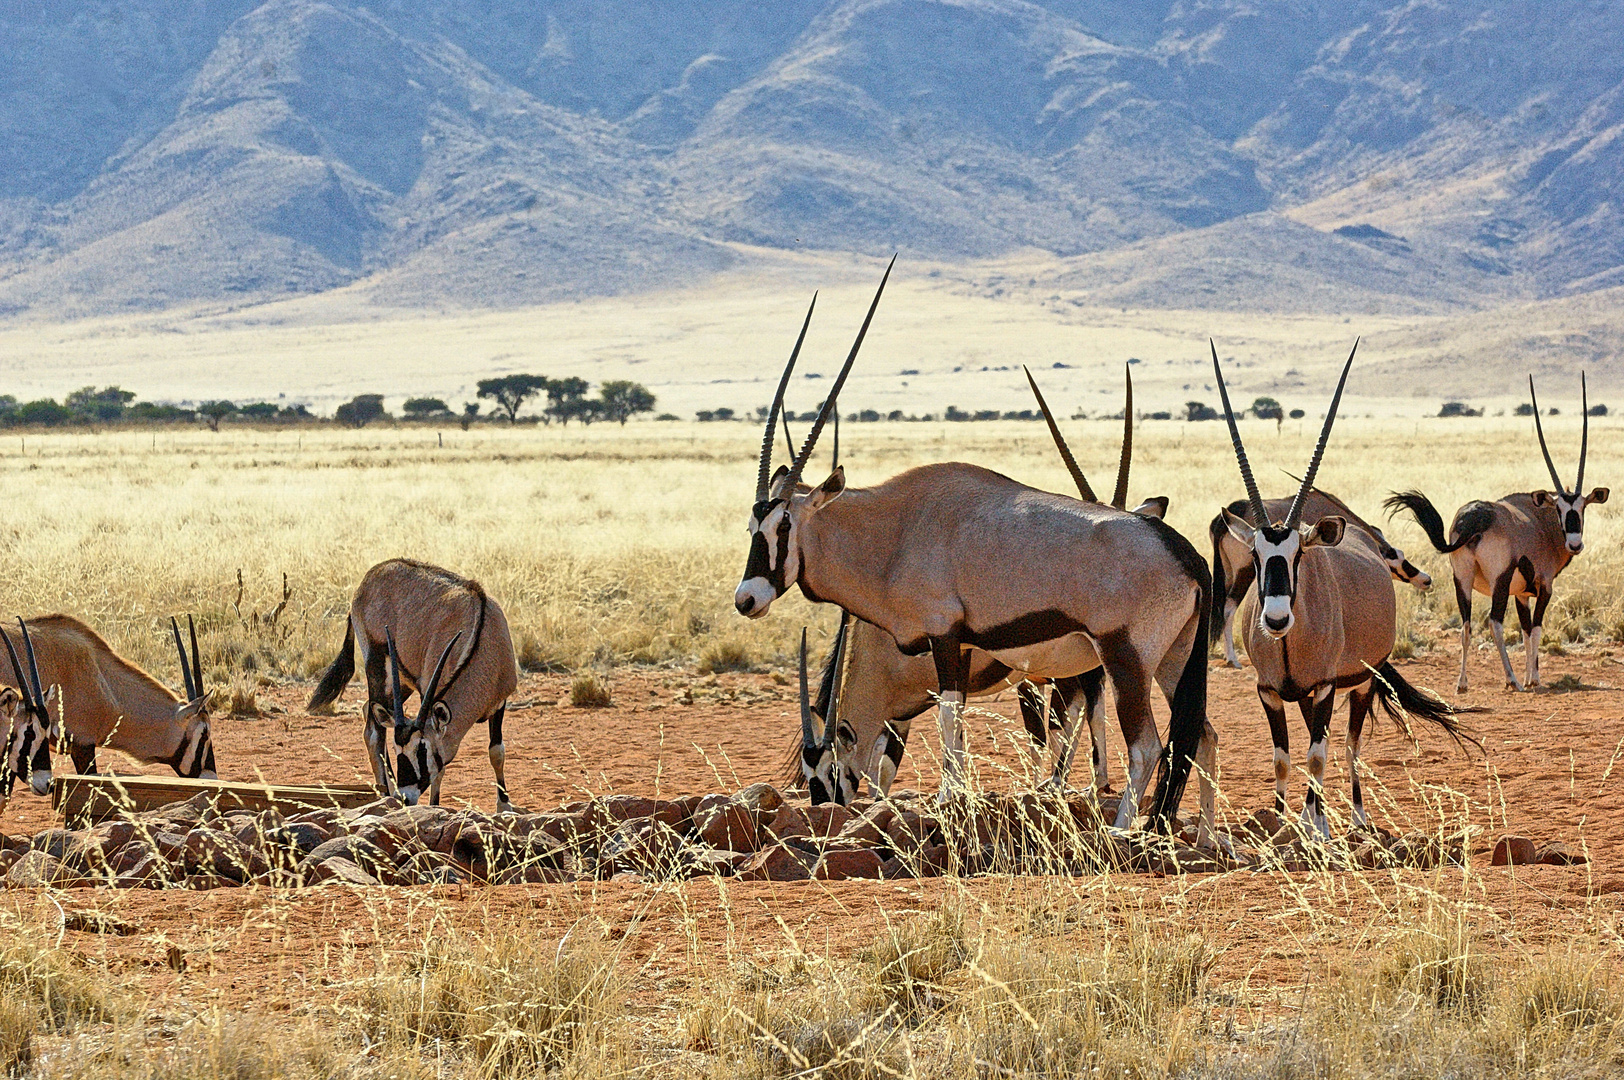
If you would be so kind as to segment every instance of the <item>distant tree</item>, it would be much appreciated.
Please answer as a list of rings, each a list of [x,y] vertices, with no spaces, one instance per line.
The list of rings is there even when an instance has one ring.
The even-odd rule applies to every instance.
[[[595,421],[609,418],[605,403],[599,399],[582,398],[573,403],[569,413],[571,417],[578,419],[585,425],[589,426]]]
[[[63,405],[86,421],[113,422],[121,419],[127,406],[136,396],[134,392],[123,390],[116,386],[105,387],[100,390],[87,386],[68,395]]]
[[[697,420],[701,422],[710,422],[716,419],[714,410],[698,410],[695,415]]]
[[[1608,406],[1604,404],[1589,407],[1588,414],[1591,416],[1604,417],[1608,415]]]
[[[617,420],[622,427],[632,415],[654,411],[657,398],[641,384],[625,380],[607,380],[600,386],[599,397],[605,418]],[[766,408],[757,408],[757,419],[765,420]]]
[[[407,416],[413,419],[424,419],[449,413],[448,407],[443,400],[430,397],[410,398],[403,404],[403,410]]]
[[[355,397],[349,402],[341,405],[335,410],[334,419],[341,424],[359,429],[376,419],[388,416],[383,407],[383,394],[362,394]]]
[[[283,407],[278,413],[276,418],[283,422],[292,422],[314,420],[315,416],[311,413],[306,405],[302,403]]]
[[[1520,417],[1527,417],[1533,415],[1533,406],[1529,403],[1524,402],[1517,405],[1514,411],[1514,415]]]
[[[128,421],[140,423],[169,422],[187,422],[194,421],[197,415],[195,411],[168,404],[141,401],[131,404],[125,411],[124,418]]]
[[[681,419],[678,415],[667,412],[659,414],[655,419],[662,422],[673,421],[678,421]]]
[[[1290,418],[1299,420],[1304,418],[1305,414],[1304,410],[1300,408],[1293,408],[1288,414]]]
[[[1265,420],[1272,419],[1276,421],[1277,425],[1284,419],[1285,413],[1280,403],[1274,398],[1265,396],[1256,398],[1249,409],[1256,418]]]
[[[257,402],[241,406],[238,411],[243,416],[251,420],[266,421],[276,419],[280,411],[278,406],[273,402]]]
[[[1457,401],[1445,402],[1437,415],[1442,418],[1475,417],[1482,415],[1482,411],[1473,409],[1465,403]]]
[[[18,425],[42,426],[60,426],[70,422],[75,418],[73,411],[57,403],[54,399],[47,398],[37,400],[19,405],[13,414]]]
[[[1186,421],[1204,421],[1220,419],[1220,415],[1217,411],[1203,402],[1189,400],[1186,404]]]
[[[223,418],[238,411],[238,407],[231,401],[223,400],[208,401],[201,404],[195,412],[204,418],[211,431],[218,432],[220,423]]]
[[[556,419],[567,425],[568,420],[580,415],[580,407],[578,403],[584,398],[589,388],[587,381],[578,377],[568,377],[560,379],[549,380],[545,388],[548,398],[548,404],[545,411],[545,420]]]
[[[511,423],[516,421],[518,410],[531,398],[549,389],[552,381],[544,376],[528,374],[515,374],[478,381],[476,397],[494,399],[498,407],[506,411]]]
[[[1155,420],[1168,420],[1172,419],[1172,415],[1170,411],[1163,410],[1149,413],[1145,418]]]
[[[733,409],[726,407],[720,407],[715,410],[715,418],[719,421],[729,421],[735,418],[735,413]]]
[[[474,420],[479,416],[480,406],[477,402],[465,402],[460,420],[460,425],[462,430],[467,431]]]

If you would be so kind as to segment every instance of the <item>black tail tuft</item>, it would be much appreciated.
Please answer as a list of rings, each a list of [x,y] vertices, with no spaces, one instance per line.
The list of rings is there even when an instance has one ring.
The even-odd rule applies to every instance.
[[[1209,526],[1209,534],[1212,541],[1211,586],[1208,591],[1210,596],[1210,610],[1208,618],[1208,634],[1205,640],[1209,646],[1216,643],[1222,632],[1229,583],[1225,576],[1220,545],[1229,531],[1221,513],[1214,517]]]
[[[1408,510],[1422,528],[1435,549],[1441,553],[1447,554],[1475,541],[1488,526],[1488,521],[1478,522],[1478,516],[1469,512],[1460,518],[1460,534],[1454,542],[1448,541],[1441,515],[1427,497],[1416,489],[1393,494],[1382,503],[1390,516],[1400,509]]]
[[[354,630],[352,621],[346,617],[346,634],[339,653],[324,674],[306,707],[308,711],[324,708],[333,703],[348,684],[354,675]]]
[[[1459,725],[1457,709],[1441,699],[1408,683],[1392,665],[1390,660],[1382,663],[1375,671],[1374,685],[1377,697],[1386,712],[1404,732],[1413,735],[1408,724],[1409,718],[1419,718],[1439,726],[1464,750],[1468,742],[1482,752],[1482,742]]]
[[[1201,584],[1203,592],[1198,601],[1199,621],[1195,639],[1173,696],[1167,746],[1164,751],[1150,813],[1150,827],[1161,834],[1170,832],[1196,757],[1207,719],[1208,675],[1206,642],[1210,640],[1210,606],[1207,595],[1217,591],[1210,580]]]

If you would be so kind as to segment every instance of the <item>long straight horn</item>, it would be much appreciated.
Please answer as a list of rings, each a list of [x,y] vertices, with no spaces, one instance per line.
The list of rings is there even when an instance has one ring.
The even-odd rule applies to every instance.
[[[1318,443],[1304,476],[1301,486],[1294,500],[1285,523],[1287,529],[1294,530],[1298,527],[1307,497],[1313,487],[1316,474],[1319,467],[1338,411],[1340,400],[1359,342],[1357,338],[1346,362],[1327,414]]]
[[[398,728],[406,724],[404,713],[400,676],[400,663],[391,628],[386,627],[386,637],[390,670],[393,720]]]
[[[174,642],[176,646],[187,702],[194,700],[199,696],[192,682],[192,675],[187,656],[175,617],[171,616],[171,625]]]
[[[1256,526],[1260,528],[1270,524],[1246,454],[1230,402],[1213,340],[1209,339],[1215,373],[1227,423]]]
[[[195,690],[194,697],[203,697],[204,689],[201,670],[200,655],[193,616],[188,613],[188,620],[192,659],[192,671]]]
[[[807,663],[807,631],[803,626],[799,658],[799,692],[803,748],[817,748],[820,744],[815,735],[813,717],[808,690]]]
[[[1133,391],[1131,376],[1131,366],[1125,364],[1126,394],[1124,414],[1124,430],[1116,485],[1111,505],[1119,509],[1126,509],[1131,462],[1134,418]]]
[[[1588,399],[1584,371],[1581,375],[1582,399],[1582,413],[1583,419],[1581,449],[1575,488],[1575,494],[1583,494],[1583,478],[1587,454],[1588,434]]]
[[[772,441],[779,413],[782,409],[786,389],[803,344],[816,303],[817,295],[815,291],[788,362],[783,372],[767,419],[760,457],[755,501],[759,503],[768,500],[771,471]]]
[[[838,728],[839,718],[839,700],[844,678],[848,635],[848,627],[852,618],[849,612],[843,610],[836,640],[833,673],[833,681],[825,718],[824,745],[832,745]]]
[[[4,629],[0,627],[0,638],[4,639],[5,648],[10,660],[25,707],[30,712],[36,711],[37,703],[32,700],[30,688],[11,639]]]
[[[1072,477],[1082,499],[1091,502],[1098,502],[1097,497],[1077,463],[1061,433],[1054,417],[1028,368],[1023,364],[1024,371],[1064,463]]]
[[[1565,493],[1566,490],[1560,479],[1547,446],[1540,418],[1540,411],[1535,393],[1533,380],[1530,373],[1529,382],[1531,400],[1538,438],[1544,459],[1554,486],[1558,493]]]
[[[44,694],[37,664],[36,654],[26,622],[19,618],[19,624],[21,628],[27,657],[35,701],[43,712],[44,706]]]
[[[838,409],[838,396],[854,363],[872,320],[897,257],[894,255],[883,276],[846,361],[798,454],[791,464],[787,478],[787,487],[792,487],[800,478],[805,465],[831,413]]]
[[[462,631],[458,631],[447,645],[436,664],[432,676],[422,697],[422,704],[426,707],[435,701],[440,679],[450,655],[462,635]]]
[[[837,405],[833,418],[833,439],[831,472],[839,466],[839,442],[840,416]]]

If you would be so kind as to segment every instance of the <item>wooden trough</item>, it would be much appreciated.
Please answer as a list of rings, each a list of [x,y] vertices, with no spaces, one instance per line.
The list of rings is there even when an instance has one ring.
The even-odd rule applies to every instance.
[[[332,784],[301,786],[230,782],[144,775],[84,775],[71,774],[53,776],[51,794],[53,809],[72,827],[80,827],[120,816],[154,809],[207,793],[222,814],[238,810],[260,812],[273,809],[289,814],[327,808],[353,808],[376,800],[380,796],[372,786]]]

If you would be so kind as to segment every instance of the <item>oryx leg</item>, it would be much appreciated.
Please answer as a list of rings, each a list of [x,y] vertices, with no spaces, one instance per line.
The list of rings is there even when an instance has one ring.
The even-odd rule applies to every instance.
[[[1472,581],[1469,576],[1465,581],[1457,574],[1455,578],[1455,588],[1457,603],[1461,619],[1461,656],[1460,669],[1457,685],[1457,693],[1465,693],[1468,689],[1468,662],[1472,625]]]
[[[1273,745],[1273,767],[1275,782],[1275,812],[1282,820],[1287,812],[1286,792],[1290,771],[1289,731],[1286,724],[1284,702],[1275,691],[1260,685],[1257,691],[1268,721]]]
[[[1508,687],[1520,691],[1524,690],[1524,686],[1514,673],[1504,641],[1503,623],[1510,596],[1510,585],[1517,568],[1511,566],[1494,582],[1489,620],[1490,630],[1502,663]]]
[[[1308,792],[1302,819],[1323,837],[1329,837],[1329,830],[1324,808],[1323,780],[1328,757],[1328,731],[1334,711],[1335,685],[1328,683],[1315,688],[1312,698],[1305,698],[1298,704],[1308,729],[1310,742],[1307,754]]]
[[[1150,682],[1142,660],[1125,630],[1098,638],[1097,648],[1113,687],[1119,721],[1128,753],[1128,775],[1114,824],[1123,829],[1131,827],[1137,816],[1139,807],[1161,755],[1162,748],[1150,702]]]
[[[1076,677],[1083,700],[1083,713],[1090,731],[1094,777],[1093,789],[1096,796],[1110,792],[1108,773],[1108,753],[1104,712],[1101,708],[1105,670],[1101,667]]]
[[[1533,636],[1533,623],[1531,611],[1527,600],[1521,596],[1514,596],[1513,600],[1517,613],[1524,640],[1525,652],[1525,686],[1532,687],[1538,685],[1536,672],[1535,651],[1536,647]]]
[[[877,760],[874,770],[869,775],[869,794],[872,799],[886,796],[898,772],[911,726],[911,720],[889,721],[877,742]]]
[[[1079,676],[1056,680],[1055,685],[1063,709],[1054,771],[1044,785],[1050,790],[1065,791],[1069,781],[1069,774],[1083,729],[1080,719],[1086,722],[1090,741],[1093,777],[1086,793],[1095,798],[1108,789],[1107,748],[1101,703],[1105,671],[1101,666]]]
[[[489,760],[496,780],[498,813],[512,813],[516,810],[511,803],[505,781],[505,746],[503,738],[503,723],[505,716],[505,702],[495,710],[488,721],[490,741],[489,746]],[[439,782],[437,775],[434,786],[437,794]]]
[[[1374,681],[1368,680],[1363,684],[1348,691],[1349,713],[1346,753],[1351,783],[1354,825],[1360,829],[1368,828],[1368,819],[1363,805],[1361,778],[1359,772],[1359,754],[1364,724],[1370,713],[1374,697]]]
[[[938,680],[938,715],[942,752],[942,773],[938,799],[943,802],[964,789],[966,778],[966,755],[963,747],[962,712],[970,665],[970,654],[956,638],[932,638],[930,644]]]
[[[1023,725],[1029,737],[1028,748],[1032,774],[1035,779],[1046,759],[1048,747],[1048,702],[1051,687],[1047,684],[1039,686],[1027,681],[1023,681],[1016,686],[1016,694]]]
[[[1225,659],[1228,665],[1235,668],[1242,667],[1237,652],[1234,635],[1234,615],[1256,577],[1252,564],[1248,563],[1237,572],[1235,578],[1226,591],[1222,637]]]
[[[1215,831],[1216,799],[1216,786],[1218,782],[1217,733],[1208,720],[1204,725],[1202,738],[1198,748],[1195,766],[1197,771],[1200,800],[1201,819],[1196,838],[1196,847],[1228,846]]]
[[[372,705],[379,702],[392,712],[393,705],[386,680],[387,651],[374,645],[364,634],[357,634],[357,644],[365,652],[364,663],[369,698],[363,708],[364,739],[377,788],[384,795],[394,795],[396,790],[387,762],[389,731],[374,720]]]
[[[1532,616],[1532,627],[1528,637],[1527,655],[1529,667],[1528,686],[1540,686],[1539,659],[1539,647],[1542,636],[1543,619],[1552,595],[1552,590],[1549,584],[1541,584],[1538,591]]]

